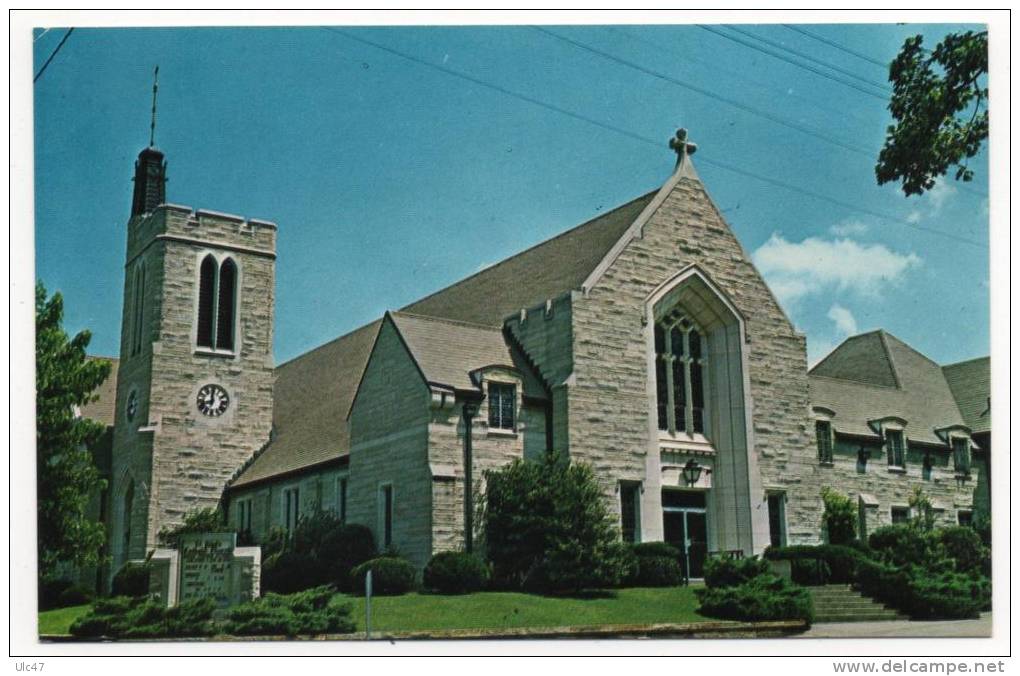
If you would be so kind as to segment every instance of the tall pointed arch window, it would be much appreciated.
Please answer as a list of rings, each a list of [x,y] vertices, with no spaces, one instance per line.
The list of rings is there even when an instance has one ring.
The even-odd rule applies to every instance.
[[[144,314],[146,279],[146,272],[144,262],[135,267],[134,276],[133,302],[130,320],[130,355],[140,354],[144,333]]]
[[[123,511],[122,550],[125,559],[129,556],[132,532],[131,534],[133,503],[134,505],[134,482],[130,481],[127,489],[124,494],[122,507]]]
[[[658,321],[655,326],[656,376],[658,430],[675,434],[705,434],[705,392],[704,371],[706,364],[703,333],[693,321],[681,310],[677,309]]]
[[[198,310],[196,340],[198,347],[217,350],[233,351],[235,344],[235,323],[237,299],[237,265],[230,257],[218,263],[213,255],[209,254],[202,260],[199,275]]]

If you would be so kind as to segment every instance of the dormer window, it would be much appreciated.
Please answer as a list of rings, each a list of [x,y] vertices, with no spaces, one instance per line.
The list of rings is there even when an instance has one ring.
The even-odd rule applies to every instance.
[[[703,335],[692,321],[680,310],[675,310],[654,325],[658,427],[660,431],[672,433],[701,434],[705,432],[704,358]]]
[[[816,437],[819,462],[823,464],[831,464],[833,461],[833,442],[832,425],[830,421],[826,420],[816,420],[815,425]]]
[[[903,430],[886,430],[886,440],[888,463],[889,467],[901,469],[905,467],[905,447]]]
[[[491,382],[488,385],[488,396],[489,428],[510,431],[515,430],[516,390],[514,384]]]

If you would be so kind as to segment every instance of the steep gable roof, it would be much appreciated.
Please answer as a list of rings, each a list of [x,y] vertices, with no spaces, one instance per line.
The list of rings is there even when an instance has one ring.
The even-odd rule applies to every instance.
[[[454,387],[472,387],[467,370],[493,364],[480,362],[489,359],[513,367],[516,359],[503,340],[500,326],[508,315],[579,287],[656,194],[652,191],[407,306],[392,315],[420,366],[423,362],[438,380]],[[274,433],[271,441],[241,470],[231,484],[233,489],[339,458],[349,450],[349,432],[346,420],[382,320],[371,323],[277,367],[274,391]],[[525,392],[541,397],[541,390],[529,370],[516,364],[525,376]],[[457,348],[446,355],[444,343]]]
[[[966,425],[975,433],[987,432],[991,430],[991,417],[990,400],[991,392],[990,357],[982,357],[941,367],[947,383],[954,397]]]
[[[906,433],[910,439],[925,443],[944,444],[934,429],[965,423],[939,365],[901,340],[881,330],[849,338],[809,372],[810,400],[813,405],[832,409],[836,414],[832,422],[837,432],[871,437],[876,434],[867,422],[889,416],[899,416],[907,421]]]

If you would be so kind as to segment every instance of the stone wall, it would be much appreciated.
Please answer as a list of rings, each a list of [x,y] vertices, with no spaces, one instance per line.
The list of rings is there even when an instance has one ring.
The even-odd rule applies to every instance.
[[[381,487],[387,483],[393,486],[393,546],[421,569],[431,554],[431,515],[432,489],[427,449],[429,391],[416,366],[403,344],[392,322],[387,319],[383,322],[350,414],[352,447],[350,453],[349,522],[364,524],[372,529],[379,549],[383,549]]]
[[[649,416],[654,415],[646,370],[648,350],[644,335],[645,302],[654,289],[690,264],[697,264],[735,305],[746,321],[753,449],[761,479],[749,477],[764,488],[787,493],[788,532],[792,542],[817,542],[820,505],[815,478],[817,470],[812,436],[808,430],[808,390],[804,335],[796,333],[751,261],[697,180],[682,177],[645,225],[640,236],[631,240],[586,296],[575,294],[573,305],[573,354],[575,383],[569,387],[570,453],[593,464],[609,496],[619,479],[646,480],[657,490],[657,477],[646,476],[658,463],[646,463],[650,441]],[[662,533],[647,522],[662,516],[655,509],[642,512],[643,530],[653,537]],[[764,493],[750,496],[753,510],[766,509]],[[755,551],[768,545],[756,531]],[[658,499],[646,491],[642,500]]]

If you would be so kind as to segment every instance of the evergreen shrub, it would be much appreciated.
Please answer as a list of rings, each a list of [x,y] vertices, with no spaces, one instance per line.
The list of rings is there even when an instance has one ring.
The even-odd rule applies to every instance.
[[[442,552],[433,556],[424,569],[423,578],[423,585],[426,590],[444,594],[462,594],[476,592],[484,589],[489,579],[489,570],[484,561],[474,554],[465,552]]]
[[[372,572],[372,584],[373,595],[402,595],[415,589],[416,572],[414,566],[406,560],[387,556],[370,560],[355,567],[350,574],[350,586],[352,593],[362,596],[365,592],[365,577],[370,568]]]

